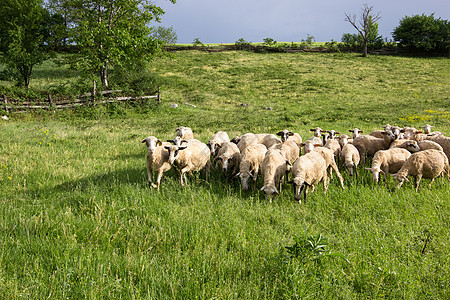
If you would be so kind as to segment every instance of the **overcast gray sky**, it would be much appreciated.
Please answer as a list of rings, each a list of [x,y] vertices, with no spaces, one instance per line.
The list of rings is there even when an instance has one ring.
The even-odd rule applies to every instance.
[[[153,2],[164,9],[166,13],[162,18],[162,26],[168,27],[173,26],[178,36],[178,43],[192,43],[195,38],[199,38],[202,43],[233,43],[241,37],[250,42],[262,42],[264,38],[270,37],[280,42],[299,42],[306,38],[308,34],[314,36],[316,41],[340,41],[343,33],[356,33],[352,26],[345,21],[345,13],[360,15],[364,3],[374,7],[374,13],[380,13],[379,32],[384,38],[392,39],[391,33],[398,25],[401,18],[424,13],[428,15],[434,12],[436,17],[448,20],[450,16],[450,0],[375,0],[371,2],[354,0],[345,0],[341,1],[333,0],[194,0],[179,0],[174,4],[167,0],[154,0]]]

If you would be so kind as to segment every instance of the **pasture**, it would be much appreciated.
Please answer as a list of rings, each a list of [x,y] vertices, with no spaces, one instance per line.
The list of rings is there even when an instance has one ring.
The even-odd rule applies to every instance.
[[[440,177],[430,188],[424,179],[417,194],[411,181],[396,191],[391,178],[387,187],[375,184],[368,172],[360,168],[358,178],[348,176],[342,168],[346,189],[342,191],[335,176],[325,196],[320,185],[301,206],[294,199],[292,186],[285,183],[279,197],[269,205],[260,190],[262,179],[249,191],[241,191],[239,181],[213,170],[209,182],[195,173],[182,188],[173,170],[165,174],[159,193],[148,186],[145,161],[146,149],[141,140],[150,135],[166,140],[172,138],[179,125],[191,127],[197,138],[206,143],[214,131],[225,130],[231,137],[249,132],[272,133],[285,129],[300,133],[304,140],[311,136],[309,129],[317,126],[346,133],[355,126],[369,133],[385,124],[419,127],[428,123],[450,136],[450,61],[445,58],[416,58],[389,56],[371,56],[365,59],[355,54],[258,54],[238,51],[215,53],[188,51],[153,61],[148,68],[161,75],[163,103],[134,106],[116,104],[55,112],[38,111],[32,114],[14,114],[0,126],[0,298],[63,299],[96,298],[197,299],[358,299],[362,298],[445,299],[450,298],[450,183]],[[56,65],[46,63],[37,69],[39,75],[30,83],[44,90],[51,80],[73,80],[46,77]]]

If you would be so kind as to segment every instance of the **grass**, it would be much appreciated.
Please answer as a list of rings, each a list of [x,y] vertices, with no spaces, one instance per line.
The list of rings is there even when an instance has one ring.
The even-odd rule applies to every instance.
[[[239,183],[214,171],[210,182],[205,182],[200,174],[191,177],[188,185],[181,188],[173,170],[164,177],[160,193],[148,187],[145,168],[145,147],[139,142],[150,134],[164,139],[171,138],[177,125],[191,126],[201,141],[206,141],[216,130],[226,130],[230,136],[251,132],[275,132],[286,127],[299,133],[305,138],[310,136],[309,129],[317,126],[344,132],[355,126],[367,132],[386,123],[415,126],[431,123],[437,131],[450,132],[449,59],[372,56],[366,59],[352,54],[260,54],[242,52],[209,53],[191,51],[178,53],[171,59],[157,59],[149,68],[163,76],[163,104],[134,107],[116,104],[95,108],[90,107],[56,113],[40,111],[30,114],[10,114],[10,121],[0,123],[0,208],[0,297],[5,299],[20,298],[142,298],[159,299],[214,298],[227,299],[356,298],[449,299],[449,239],[450,185],[441,178],[430,188],[424,179],[417,194],[410,182],[394,192],[392,180],[387,188],[373,183],[369,174],[361,169],[359,179],[344,175],[346,190],[341,190],[335,177],[325,196],[320,185],[305,204],[299,205],[294,201],[292,188],[285,184],[280,196],[274,203],[268,204],[259,190],[262,180],[249,192],[240,191]],[[297,256],[291,256],[287,247],[299,246]],[[176,110],[169,107],[173,102],[180,104]]]

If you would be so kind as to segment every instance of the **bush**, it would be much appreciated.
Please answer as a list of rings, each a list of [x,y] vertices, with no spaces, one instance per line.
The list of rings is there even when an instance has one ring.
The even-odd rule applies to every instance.
[[[399,46],[405,48],[413,50],[430,51],[443,51],[448,52],[450,49],[449,34],[450,36],[450,25],[447,20],[436,19],[432,13],[430,16],[423,15],[407,16],[400,20],[400,24],[393,30],[393,37],[395,41],[399,42]]]
[[[118,71],[111,75],[113,79],[114,84],[119,88],[134,95],[151,95],[156,93],[161,83],[160,77],[157,74],[144,69],[140,70],[128,71]]]

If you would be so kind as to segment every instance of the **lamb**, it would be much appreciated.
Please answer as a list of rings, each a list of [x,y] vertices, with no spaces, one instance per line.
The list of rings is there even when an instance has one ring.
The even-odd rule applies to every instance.
[[[397,173],[391,175],[397,182],[397,188],[400,188],[405,180],[409,182],[407,177],[410,175],[415,177],[415,191],[418,192],[418,188],[422,178],[432,179],[429,185],[430,188],[435,178],[439,176],[443,173],[447,174],[448,181],[450,181],[450,168],[448,159],[444,152],[433,149],[421,151],[412,154]]]
[[[181,126],[176,129],[176,136],[178,136],[185,140],[193,139],[194,138],[193,134],[192,129],[188,127]]]
[[[266,153],[263,161],[261,167],[264,181],[264,185],[260,190],[265,192],[266,198],[270,200],[270,204],[272,201],[272,197],[275,199],[281,191],[282,181],[284,176],[286,172],[287,166],[289,163],[282,155],[279,150],[273,149],[269,149]]]
[[[258,137],[256,134],[252,133],[248,133],[241,136],[238,143],[237,142],[237,147],[238,147],[240,152],[244,152],[242,151],[247,147],[258,143]]]
[[[335,161],[334,158],[334,153],[330,149],[314,144],[310,141],[307,141],[301,145],[304,147],[304,154],[309,153],[313,151],[318,152],[324,159],[326,161],[327,169],[330,175],[330,179],[332,179],[332,169],[334,170],[340,182],[342,189],[345,189],[343,182],[343,178],[339,171]]]
[[[234,175],[237,171],[238,166],[239,168],[240,158],[240,152],[236,144],[229,142],[225,142],[220,148],[218,152],[217,156],[215,160],[216,168],[220,166],[225,174],[231,169]]]
[[[385,150],[389,148],[391,144],[396,138],[392,132],[388,131],[385,131],[382,133],[383,139],[377,138],[373,136],[367,135],[360,136],[353,140],[353,145],[358,149],[361,159],[361,163],[364,167],[365,161],[366,155],[372,157],[377,151],[381,150]]]
[[[326,169],[327,169],[326,163],[323,157],[317,152],[312,151],[300,157],[294,164],[292,168],[292,172],[293,180],[289,183],[292,183],[294,187],[294,195],[295,199],[301,204],[301,197],[302,191],[304,194],[304,199],[306,202],[307,195],[307,191],[310,186],[312,192],[313,192],[317,184],[322,181],[324,189],[324,194],[326,194],[328,183],[327,173]]]
[[[159,190],[161,180],[164,172],[166,172],[170,170],[172,166],[169,162],[169,152],[163,147],[171,145],[168,143],[162,143],[160,140],[153,136],[150,136],[142,140],[142,143],[146,143],[147,149],[148,149],[147,156],[147,169],[148,181],[151,186]],[[156,185],[152,181],[152,176],[153,171],[157,171]]]
[[[421,150],[417,141],[409,140],[394,140],[391,144],[389,149],[396,148],[402,148],[407,150],[411,153],[413,153],[417,152]]]
[[[239,172],[236,176],[240,177],[242,188],[244,190],[248,190],[248,180],[251,176],[253,178],[253,182],[256,183],[260,167],[264,159],[267,150],[265,146],[261,144],[255,144],[244,149],[244,150],[241,154],[241,158],[239,168]]]
[[[212,136],[207,144],[207,145],[210,149],[211,155],[214,156],[217,154],[219,148],[226,142],[230,142],[230,139],[228,135],[225,131],[219,131]]]
[[[357,168],[359,164],[360,160],[360,156],[358,150],[353,144],[347,143],[342,147],[342,149],[340,153],[341,160],[343,164],[350,176],[353,176],[353,172],[354,170],[357,176]]]
[[[310,131],[314,132],[313,137],[309,138],[308,140],[313,142],[313,144],[317,144],[318,145],[323,146],[323,142],[321,138],[321,133],[325,131],[320,128],[321,127],[317,127],[313,129],[310,129]]]
[[[373,158],[371,168],[366,168],[366,170],[370,171],[374,180],[380,183],[379,178],[380,173],[384,175],[383,180],[386,184],[386,177],[388,173],[394,173],[398,172],[405,162],[411,155],[409,151],[403,148],[389,148],[391,149],[377,151]]]
[[[199,171],[204,169],[206,172],[206,178],[208,181],[211,164],[210,159],[210,151],[208,147],[203,143],[196,140],[190,140],[186,146],[171,145],[163,147],[169,152],[169,163],[179,169],[181,173],[180,180],[181,185],[187,182],[186,174],[187,172],[191,173],[195,171]]]
[[[261,144],[265,145],[267,149],[268,149],[275,145],[283,143],[282,142],[282,140],[275,135],[273,134],[269,134],[265,136],[261,143]]]

